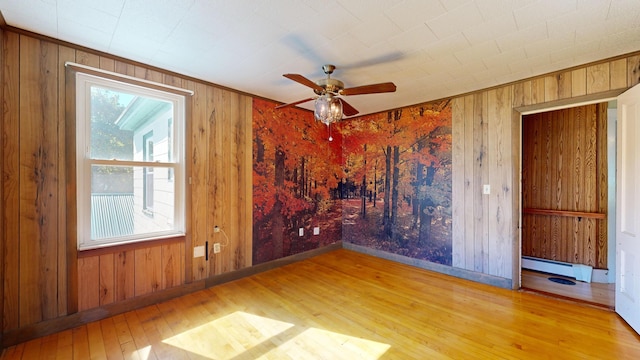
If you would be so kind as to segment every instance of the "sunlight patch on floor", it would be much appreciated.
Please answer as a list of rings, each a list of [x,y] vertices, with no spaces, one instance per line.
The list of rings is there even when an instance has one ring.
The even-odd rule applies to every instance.
[[[236,312],[163,340],[165,343],[206,358],[214,359],[241,358],[253,359],[264,358],[291,359],[310,358],[353,359],[377,359],[389,349],[390,345],[334,332],[289,323],[244,312]]]

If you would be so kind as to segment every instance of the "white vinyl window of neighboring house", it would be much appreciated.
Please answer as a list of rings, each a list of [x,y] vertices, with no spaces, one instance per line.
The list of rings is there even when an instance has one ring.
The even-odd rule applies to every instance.
[[[185,161],[184,157],[185,97],[176,93],[162,91],[155,87],[147,87],[85,73],[76,72],[76,111],[77,223],[78,245],[79,250],[185,235]]]

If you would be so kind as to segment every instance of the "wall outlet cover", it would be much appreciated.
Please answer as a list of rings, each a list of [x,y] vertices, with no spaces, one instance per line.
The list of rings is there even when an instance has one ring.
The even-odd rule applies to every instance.
[[[197,246],[193,248],[194,254],[194,258],[203,257],[205,256],[205,247],[203,246]]]
[[[319,235],[320,233],[320,227],[314,227],[313,230],[313,234],[315,235]]]

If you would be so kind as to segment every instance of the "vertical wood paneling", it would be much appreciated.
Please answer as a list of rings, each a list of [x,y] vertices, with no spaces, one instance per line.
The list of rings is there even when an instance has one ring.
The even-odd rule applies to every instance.
[[[99,257],[95,256],[78,259],[78,273],[81,274],[78,284],[79,289],[78,290],[79,295],[78,300],[78,310],[80,311],[90,309],[99,306],[100,302],[100,261]]]
[[[224,204],[224,199],[222,195],[225,182],[223,149],[224,119],[223,108],[224,99],[223,95],[224,91],[220,89],[209,88],[207,96],[208,100],[208,112],[212,115],[208,118],[210,127],[209,140],[210,145],[207,156],[210,160],[207,172],[207,177],[217,173],[220,179],[212,179],[208,185],[208,192],[207,197],[208,201],[207,208],[209,223],[208,221],[207,226],[218,226],[223,229],[226,228],[226,222],[223,216],[225,209],[229,210],[229,207]],[[220,272],[221,265],[220,260],[221,256],[213,253],[213,249],[211,246],[210,251],[210,260],[208,264],[207,273],[210,276]],[[223,235],[211,232],[209,236],[210,243],[223,242]],[[222,249],[226,254],[228,249]]]
[[[545,77],[544,76],[545,91],[545,95],[544,97],[546,101],[550,101],[557,100],[558,98],[559,85],[558,81],[558,77],[555,75],[550,75]]]
[[[556,75],[558,85],[557,90],[557,95],[558,99],[564,99],[572,97],[572,75],[570,71],[566,71],[568,72],[563,72]]]
[[[487,93],[474,94],[473,120],[474,150],[475,161],[473,171],[473,179],[472,188],[475,189],[473,202],[474,210],[474,241],[475,247],[474,252],[475,258],[474,263],[476,272],[486,272],[488,268],[489,257],[488,250],[488,224],[486,220],[488,212],[488,203],[478,190],[481,189],[484,184],[488,183],[488,174],[489,168],[486,162],[487,150],[488,125],[486,116],[487,102]]]
[[[610,62],[610,89],[623,89],[627,87],[627,58],[615,60]]]
[[[162,276],[161,289],[166,289],[180,285],[184,276],[184,265],[182,260],[184,259],[184,243],[174,243],[172,244],[162,245],[161,249],[162,257]]]
[[[60,201],[58,203],[58,232],[57,236],[58,244],[58,255],[57,260],[58,274],[58,312],[59,316],[66,315],[68,306],[67,296],[68,294],[68,283],[67,272],[63,270],[68,268],[67,258],[68,256],[68,241],[64,241],[67,237],[67,203],[62,199],[67,199],[67,170],[65,166],[67,154],[65,146],[58,146],[59,152],[57,163],[60,164],[58,171],[58,192]],[[75,61],[75,50],[65,46],[59,46],[58,73],[58,113],[57,117],[58,129],[58,144],[66,144],[66,106],[67,102],[66,81],[62,81],[66,78],[66,70],[64,64],[68,61]]]
[[[628,89],[640,83],[640,55],[635,55],[627,58],[627,83]]]
[[[20,325],[26,325],[57,317],[57,241],[57,203],[58,199],[57,168],[58,153],[57,134],[57,123],[51,120],[57,118],[57,75],[58,47],[50,43],[23,36],[21,40],[20,53],[21,62],[20,69],[20,191],[20,295],[21,299],[20,314]]]
[[[452,218],[464,218],[465,206],[465,187],[464,182],[465,156],[465,142],[461,141],[457,141],[452,144]],[[452,266],[460,268],[466,268],[465,255],[466,251],[465,246],[465,226],[452,226]],[[452,138],[457,139],[463,138],[465,132],[464,111],[464,98],[456,98],[452,100]]]
[[[19,169],[19,142],[14,140],[19,138],[20,128],[19,113],[19,73],[20,65],[19,52],[20,36],[11,32],[3,32],[4,45],[3,66],[3,109],[2,136],[3,140],[2,157],[2,188],[3,214],[2,243],[4,247],[3,310],[4,324],[3,331],[19,328],[20,271],[16,271],[20,265],[19,258],[20,250],[19,187],[20,182]]]
[[[610,72],[609,63],[601,63],[596,65],[588,66],[586,70],[587,72],[587,94],[592,94],[606,91],[610,89]]]
[[[226,206],[232,209],[237,208],[238,204],[238,198],[230,194],[238,194],[238,183],[229,179],[237,179],[239,173],[237,148],[234,144],[238,142],[239,106],[239,95],[226,91],[225,94],[224,108],[226,109],[223,124],[225,124],[224,134],[229,137],[223,141],[226,164],[225,168],[225,187],[223,193],[227,195],[224,200]],[[237,211],[230,211],[226,213],[224,224],[225,232],[229,238],[229,242],[225,250],[227,256],[221,256],[219,264],[221,265],[218,273],[223,273],[232,270],[235,266],[233,255],[237,253],[240,245],[238,242],[238,215]]]
[[[475,199],[477,192],[475,188],[474,173],[475,164],[477,159],[474,155],[474,101],[475,97],[471,95],[464,97],[465,108],[464,106],[464,127],[465,131],[464,138],[465,143],[464,154],[465,161],[464,166],[464,188],[465,186],[464,200],[466,205],[463,219],[465,226],[465,265],[467,270],[475,271],[475,253],[476,252],[475,243],[476,238],[475,233]]]
[[[531,81],[531,104],[537,104],[546,102],[545,95],[545,78],[537,78],[532,80]]]
[[[162,278],[162,251],[160,246],[153,247],[134,250],[135,258],[135,296],[145,295],[160,289]]]
[[[511,149],[511,102],[511,87],[501,87],[488,92],[488,116],[489,120],[488,129],[488,163],[491,170],[489,174],[489,184],[492,184],[492,193],[488,196],[489,202],[488,210],[489,240],[488,246],[489,254],[488,269],[487,273],[494,276],[505,277],[511,276],[511,251],[513,238],[511,231],[513,212],[511,208],[513,192],[512,186],[513,168]]]
[[[513,94],[513,102],[512,106],[515,108],[516,107],[520,107],[526,105],[525,100],[524,90],[524,86],[525,82],[521,82],[514,84],[512,88]]]
[[[597,163],[596,167],[597,173],[597,187],[598,191],[597,198],[597,211],[601,213],[608,213],[608,189],[609,185],[608,178],[608,137],[607,130],[608,126],[607,115],[608,106],[605,104],[597,104],[598,115],[596,120],[598,129],[596,133],[598,137],[597,140]],[[596,223],[597,230],[596,267],[606,269],[609,267],[608,260],[608,216],[607,219],[601,220]],[[609,241],[615,241],[613,238]]]
[[[96,68],[100,68],[100,56],[92,53],[89,53],[85,51],[78,50],[77,52],[76,50],[76,62],[80,64]]]
[[[207,222],[208,218],[198,215],[206,212],[209,199],[207,191],[209,181],[207,171],[208,162],[207,159],[207,146],[211,146],[208,141],[208,136],[210,129],[211,114],[207,111],[208,88],[205,85],[197,83],[191,83],[195,93],[192,99],[192,108],[191,131],[190,137],[192,143],[190,164],[191,172],[190,177],[191,199],[191,211],[192,215],[191,224],[191,238],[193,247],[204,246],[207,240]],[[204,279],[207,275],[206,271],[208,264],[202,256],[198,258],[193,258],[192,267],[192,272],[193,280],[197,280]]]
[[[2,229],[4,229],[5,213],[4,215],[5,210],[3,206],[0,206],[0,285],[0,299],[4,300],[5,258],[4,233]],[[3,41],[0,45],[0,84],[4,84],[4,76],[5,64],[4,60],[5,54],[4,47],[4,30],[0,29],[0,39]],[[3,159],[4,145],[4,104],[0,101],[0,159]],[[0,309],[0,344],[3,340],[4,316],[3,309]],[[4,201],[4,189],[0,180],[0,200],[0,201]],[[4,173],[4,165],[2,160],[0,160],[0,179],[1,179]],[[0,87],[0,99],[4,100],[4,87]]]
[[[132,298],[135,296],[135,261],[134,250],[124,251],[119,252],[114,255],[115,301],[120,301]]]
[[[571,74],[572,82],[571,80],[572,96],[574,97],[586,95],[586,68],[581,68],[572,71]]]
[[[121,61],[116,60],[114,64],[114,71],[120,74],[130,76],[134,76],[135,74],[135,66],[131,64]]]
[[[114,254],[107,254],[99,256],[99,304],[100,306],[112,303],[115,301],[115,269]],[[84,272],[82,275],[85,276]]]
[[[240,117],[238,142],[237,146],[239,150],[238,154],[240,170],[238,180],[240,185],[238,193],[239,205],[237,210],[240,215],[238,225],[238,240],[242,242],[236,255],[236,264],[235,269],[241,269],[252,265],[253,235],[253,226],[247,226],[253,223],[253,147],[253,99],[247,96],[243,96],[241,117]]]
[[[208,157],[213,162],[208,172],[214,172],[220,176],[218,177],[209,188],[209,193],[207,197],[210,201],[208,209],[210,213],[209,219],[217,219],[219,223],[209,223],[209,226],[218,226],[223,229],[228,227],[228,219],[223,216],[224,209],[231,209],[231,204],[225,204],[225,199],[222,195],[226,189],[227,185],[228,174],[227,154],[225,144],[225,139],[228,133],[226,126],[228,122],[225,103],[225,91],[218,89],[210,89],[209,99],[213,115],[210,126],[212,130],[210,136],[210,142],[212,145],[209,149]],[[215,254],[211,250],[211,262],[209,263],[208,274],[210,276],[221,272],[222,266],[222,256]],[[212,234],[210,238],[213,243],[217,242],[224,243],[224,238],[219,234]],[[228,247],[221,250],[227,253]]]

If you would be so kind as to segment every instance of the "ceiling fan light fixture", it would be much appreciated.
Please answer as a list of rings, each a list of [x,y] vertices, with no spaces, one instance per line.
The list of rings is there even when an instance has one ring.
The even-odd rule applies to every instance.
[[[314,109],[314,116],[316,120],[320,121],[328,126],[331,124],[341,120],[343,115],[343,109],[342,102],[336,97],[329,93],[320,96],[315,100]]]

